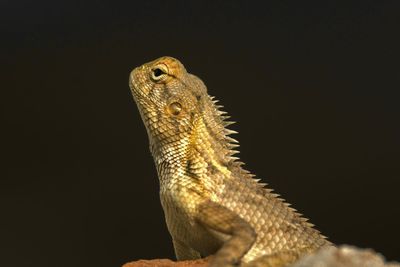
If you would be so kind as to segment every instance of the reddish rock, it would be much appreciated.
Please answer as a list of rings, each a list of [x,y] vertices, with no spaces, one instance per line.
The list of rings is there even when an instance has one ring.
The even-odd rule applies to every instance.
[[[179,261],[179,262],[166,259],[142,260],[135,261],[128,263],[124,264],[123,267],[207,267],[208,265],[208,258],[204,258],[206,259],[191,260],[185,261]]]
[[[400,264],[395,262],[390,263],[386,263],[384,258],[381,254],[377,253],[370,249],[362,249],[350,246],[344,245],[337,248],[333,247],[324,248],[304,257],[290,267],[400,267]],[[209,258],[187,261],[180,261],[178,262],[166,259],[144,260],[135,261],[122,266],[125,267],[207,267],[210,256]]]

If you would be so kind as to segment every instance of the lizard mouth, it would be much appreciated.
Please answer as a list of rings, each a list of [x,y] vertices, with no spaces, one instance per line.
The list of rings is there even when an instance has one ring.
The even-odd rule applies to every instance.
[[[129,76],[129,86],[135,102],[142,116],[143,116],[143,109],[152,107],[156,105],[152,100],[152,99],[148,97],[148,92],[146,92],[146,86],[145,86],[147,82],[146,77],[143,73],[144,71],[143,67],[138,67],[131,71],[130,75]]]
[[[135,69],[133,70],[132,70],[129,76],[129,86],[132,92],[133,93],[135,94],[137,90],[138,86],[136,84],[135,79],[136,81],[135,76],[135,71],[137,69]]]
[[[136,102],[138,103],[138,100],[141,99],[146,99],[145,94],[140,88],[142,88],[144,87],[140,85],[146,82],[141,80],[143,80],[143,76],[142,79],[139,74],[138,76],[138,68],[134,68],[136,69],[132,70],[129,76],[129,86],[130,88],[135,101]]]

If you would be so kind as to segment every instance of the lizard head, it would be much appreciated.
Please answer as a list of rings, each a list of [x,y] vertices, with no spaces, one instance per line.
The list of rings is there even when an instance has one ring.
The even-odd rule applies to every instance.
[[[211,159],[215,162],[233,162],[236,158],[231,156],[238,152],[232,149],[238,146],[237,141],[227,135],[237,132],[225,128],[234,122],[225,120],[230,117],[225,112],[220,110],[222,106],[217,105],[217,100],[207,94],[207,88],[199,78],[187,72],[183,65],[176,59],[169,57],[162,57],[134,69],[130,74],[129,85],[147,131],[150,143],[150,149],[154,156],[162,154],[173,160],[185,159],[191,153],[200,153],[202,157]]]
[[[162,57],[134,69],[130,75],[129,84],[135,101],[137,105],[149,136],[151,146],[158,146],[163,143],[170,143],[174,141],[183,141],[188,137],[198,115],[201,114],[201,104],[202,98],[208,97],[205,86],[201,80],[195,76],[188,73],[184,67],[178,60],[171,57]]]

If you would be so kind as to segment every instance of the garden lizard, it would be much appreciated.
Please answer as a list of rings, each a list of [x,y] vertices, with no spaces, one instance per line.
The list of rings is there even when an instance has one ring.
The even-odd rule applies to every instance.
[[[181,62],[171,57],[162,57],[134,69],[130,74],[129,85],[147,131],[151,150],[160,182],[160,197],[168,229],[172,237],[175,253],[178,260],[195,259],[212,255],[210,266],[271,266],[275,267],[289,265],[301,256],[332,244],[303,217],[252,175],[249,171],[245,170],[241,161],[233,155],[237,153],[238,142],[229,136],[235,132],[226,127],[232,123],[214,98],[208,95],[206,86],[199,78],[192,74],[188,73]]]

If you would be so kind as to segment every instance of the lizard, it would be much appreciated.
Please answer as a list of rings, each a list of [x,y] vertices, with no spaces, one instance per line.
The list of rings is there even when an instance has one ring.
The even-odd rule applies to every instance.
[[[188,72],[180,61],[171,57],[162,57],[133,69],[129,76],[129,85],[148,135],[150,150],[154,160],[160,184],[160,199],[164,211],[167,227],[171,235],[175,253],[178,260],[198,259],[212,255],[210,259],[210,266],[287,266],[302,256],[323,247],[333,245],[311,223],[252,174],[242,166],[245,164],[236,157],[239,142],[230,136],[236,132],[227,127],[233,123],[216,99],[208,94],[206,86],[200,78]]]

